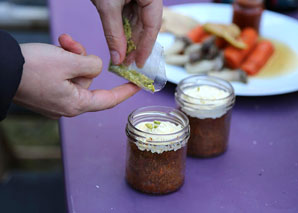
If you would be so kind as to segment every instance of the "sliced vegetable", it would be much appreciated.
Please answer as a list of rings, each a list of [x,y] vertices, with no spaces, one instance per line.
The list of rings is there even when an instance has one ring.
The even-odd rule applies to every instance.
[[[229,68],[236,69],[240,67],[242,63],[245,59],[251,52],[254,48],[257,42],[258,37],[258,33],[252,28],[247,28],[243,30],[240,36],[241,38],[247,46],[247,48],[245,49],[241,49],[233,47],[235,46],[229,45],[224,51],[224,55],[226,64]]]
[[[238,39],[239,36],[241,32],[238,26],[234,24],[227,25],[221,24],[209,23],[207,23],[203,25],[205,31],[216,36],[224,39],[229,43],[234,46],[240,49],[244,49],[246,48],[246,44],[240,39]]]
[[[258,43],[256,47],[253,51],[244,62],[241,67],[241,69],[245,71],[248,75],[254,75],[258,73],[261,69],[267,62],[273,54],[274,52],[274,48],[273,44],[270,41],[264,40]]]
[[[209,34],[205,31],[203,26],[201,25],[200,25],[196,27],[191,30],[188,34],[188,38],[189,38],[195,43],[199,43],[203,41],[208,37],[209,37]]]

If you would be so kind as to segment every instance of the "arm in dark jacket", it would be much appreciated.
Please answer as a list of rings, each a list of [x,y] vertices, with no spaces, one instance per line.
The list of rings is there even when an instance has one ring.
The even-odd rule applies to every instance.
[[[20,83],[22,75],[24,60],[20,47],[16,40],[6,32],[0,30],[0,121],[5,118],[10,105]]]

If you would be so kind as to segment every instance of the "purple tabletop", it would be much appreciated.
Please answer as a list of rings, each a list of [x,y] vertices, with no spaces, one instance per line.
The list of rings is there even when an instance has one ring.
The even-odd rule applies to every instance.
[[[124,179],[126,144],[125,126],[129,112],[139,107],[150,105],[163,105],[175,107],[174,96],[175,85],[168,84],[164,90],[154,95],[143,91],[113,109],[94,113],[87,113],[74,118],[62,118],[60,122],[67,202],[69,212],[78,213],[113,212],[141,213],[150,212],[194,213],[201,212],[249,212],[298,212],[298,93],[272,97],[247,98],[241,97],[237,99],[233,114],[229,149],[225,154],[219,157],[205,160],[188,158],[187,163],[185,184],[179,191],[165,196],[152,196],[136,192],[127,185]],[[87,0],[50,0],[53,43],[57,44],[57,38],[62,33],[68,33],[87,48],[88,53],[98,55],[103,59],[104,65],[102,74],[92,83],[92,88],[100,88],[109,89],[126,81],[107,72],[109,54],[98,15],[92,4]],[[163,3],[167,5],[189,2],[201,2],[195,1],[168,0]],[[297,11],[293,16],[298,16]]]

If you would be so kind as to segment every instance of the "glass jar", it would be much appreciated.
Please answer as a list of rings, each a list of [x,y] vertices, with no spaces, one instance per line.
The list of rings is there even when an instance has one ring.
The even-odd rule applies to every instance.
[[[264,6],[263,5],[263,0],[235,0],[235,1],[233,5],[233,22],[237,25],[242,29],[249,27],[253,28],[257,31],[259,31],[259,28],[262,14]]]
[[[203,158],[217,156],[225,152],[227,148],[229,135],[231,115],[231,111],[235,101],[235,94],[232,85],[228,82],[218,78],[201,75],[194,75],[183,80],[177,85],[175,96],[176,102],[180,110],[186,114],[189,119],[190,127],[191,130],[187,153],[190,156]]]
[[[184,181],[186,154],[186,146],[189,136],[190,131],[188,117],[181,112],[173,108],[158,106],[151,106],[137,109],[130,114],[128,118],[128,122],[126,127],[127,141],[126,172],[126,182],[133,188],[144,193],[157,194],[165,194],[176,191],[183,185]],[[163,130],[163,133],[153,133],[140,128],[145,122],[145,125],[150,124],[159,125],[156,129],[159,128],[166,129],[167,125],[171,124],[178,131],[174,131],[170,127],[170,134]]]

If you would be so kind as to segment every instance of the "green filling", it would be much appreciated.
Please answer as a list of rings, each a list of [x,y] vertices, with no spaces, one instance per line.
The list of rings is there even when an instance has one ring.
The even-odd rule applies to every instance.
[[[122,77],[126,79],[140,87],[148,89],[148,90],[153,92],[155,91],[154,82],[153,80],[135,70],[128,69],[128,67],[122,64],[118,66],[116,65],[112,65],[112,63],[110,63],[109,70]],[[123,22],[124,32],[126,37],[127,43],[127,48],[126,55],[127,55],[131,52],[136,49],[136,45],[134,43],[132,39],[131,27],[128,19],[124,18]]]
[[[156,121],[155,119],[154,124],[156,124],[160,125],[162,123],[160,121]]]
[[[134,43],[132,39],[132,35],[131,28],[129,21],[127,18],[123,18],[123,22],[124,32],[126,37],[127,43],[127,48],[126,55],[127,55],[132,52],[132,51],[136,49],[136,45]]]
[[[122,77],[126,79],[140,87],[145,88],[153,92],[155,91],[154,84],[153,86],[154,81],[146,76],[134,70],[132,70],[128,69],[125,65],[121,65],[117,66],[110,64],[109,69],[109,70]]]
[[[152,129],[153,129],[153,125],[149,123],[147,123],[145,124],[147,128]]]

